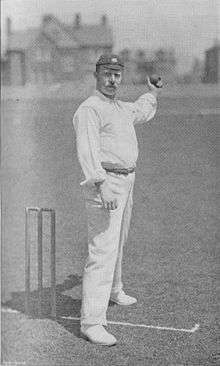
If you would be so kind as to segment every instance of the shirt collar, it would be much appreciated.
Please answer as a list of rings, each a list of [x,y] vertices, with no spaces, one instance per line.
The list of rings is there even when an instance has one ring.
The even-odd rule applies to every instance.
[[[107,97],[98,90],[97,89],[94,91],[94,95],[98,96],[101,100],[111,103],[118,103],[118,99],[116,98],[112,99]]]

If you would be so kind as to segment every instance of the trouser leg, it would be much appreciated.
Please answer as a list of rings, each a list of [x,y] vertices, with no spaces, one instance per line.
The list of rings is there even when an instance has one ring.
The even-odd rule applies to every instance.
[[[120,237],[118,251],[114,274],[112,287],[111,292],[113,293],[117,293],[121,291],[123,287],[122,278],[122,268],[123,248],[125,243],[126,243],[129,231],[131,217],[133,202],[133,185],[132,183],[131,187],[127,200],[123,214],[122,218],[121,227]]]
[[[86,197],[86,205],[88,224],[88,256],[84,270],[83,279],[81,318],[81,324],[101,324],[106,325],[106,313],[110,296],[115,266],[117,258],[120,238],[121,226],[122,218],[128,192],[127,184],[120,191],[120,183],[118,195],[119,207],[115,210],[109,211],[103,208],[100,198],[95,191]],[[115,179],[115,186],[117,186],[117,182],[120,182],[119,178]]]

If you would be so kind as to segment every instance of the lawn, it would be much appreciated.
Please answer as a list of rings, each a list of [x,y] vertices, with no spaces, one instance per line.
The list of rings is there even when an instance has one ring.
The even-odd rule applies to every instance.
[[[219,96],[204,90],[199,93],[178,93],[161,97],[156,117],[149,124],[136,127],[140,152],[138,162],[134,198],[134,206],[129,239],[124,252],[123,273],[125,290],[138,298],[138,303],[130,307],[108,306],[108,320],[190,329],[198,322],[201,327],[194,333],[190,333],[114,325],[109,325],[109,330],[118,338],[118,344],[111,348],[94,346],[79,337],[79,322],[62,317],[79,317],[81,292],[81,276],[86,253],[86,218],[79,183],[82,176],[77,160],[72,121],[72,116],[81,99],[65,98],[24,98],[20,95],[3,101],[2,120],[2,164],[3,168],[2,201],[2,295],[3,310],[14,309],[20,313],[2,312],[2,362],[23,362],[29,366],[85,366],[89,365],[100,366],[205,366],[218,365],[220,361],[217,344],[218,305],[217,290],[218,285],[219,245],[217,229],[217,155],[219,127]],[[38,319],[36,311],[37,260],[36,255],[36,231],[34,215],[31,220],[32,235],[31,239],[32,255],[31,265],[32,297],[31,318],[24,316],[24,211],[25,206],[51,207],[56,209],[57,225],[57,320],[49,319],[48,290],[50,281],[49,270],[49,243],[48,216],[45,217],[44,244],[44,319]],[[127,91],[123,99],[135,99],[141,88]]]

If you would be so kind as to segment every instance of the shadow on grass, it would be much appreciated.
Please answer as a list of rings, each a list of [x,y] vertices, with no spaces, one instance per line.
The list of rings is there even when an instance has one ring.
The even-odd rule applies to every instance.
[[[56,321],[63,326],[69,331],[73,332],[77,337],[79,334],[79,323],[71,321],[62,319],[63,316],[80,317],[81,299],[74,299],[67,295],[62,294],[63,291],[69,290],[76,286],[81,285],[82,280],[80,276],[72,274],[61,284],[56,284],[56,308],[57,316]],[[25,314],[25,291],[21,292],[13,292],[10,300],[2,304],[3,306],[20,312]],[[51,310],[50,301],[51,295],[50,288],[43,288],[42,301],[42,318],[51,318]],[[30,293],[30,299],[29,316],[36,319],[39,318],[38,311],[38,292],[39,291],[35,290]],[[67,326],[71,322],[72,326]]]
[[[80,317],[81,301],[80,299],[74,299],[70,296],[62,294],[64,291],[69,290],[77,286],[81,285],[82,281],[82,277],[74,274],[72,274],[61,284],[56,285],[56,319],[52,319],[56,321],[67,330],[75,335],[75,336],[80,337],[80,329],[78,320],[70,319],[64,319],[61,317],[69,317],[78,318]],[[21,292],[13,292],[10,300],[2,304],[3,306],[20,312],[25,314],[25,291]],[[51,296],[51,292],[49,287],[43,288],[42,301],[42,314],[41,318],[51,318],[51,307],[50,302]],[[30,298],[29,317],[33,319],[39,319],[38,308],[38,292],[39,291],[35,290],[30,293]],[[113,306],[116,304],[110,300],[109,306]]]

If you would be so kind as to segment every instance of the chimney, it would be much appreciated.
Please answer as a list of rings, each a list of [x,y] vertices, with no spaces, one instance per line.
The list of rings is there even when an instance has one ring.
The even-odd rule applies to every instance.
[[[107,17],[104,13],[104,15],[102,15],[101,20],[101,25],[105,27],[107,24]]]
[[[78,13],[75,15],[74,26],[74,27],[79,28],[81,25],[81,15],[82,14]]]
[[[49,23],[53,21],[54,18],[53,15],[49,14],[45,14],[44,16],[43,14],[42,21],[42,25],[43,27],[48,25]]]

